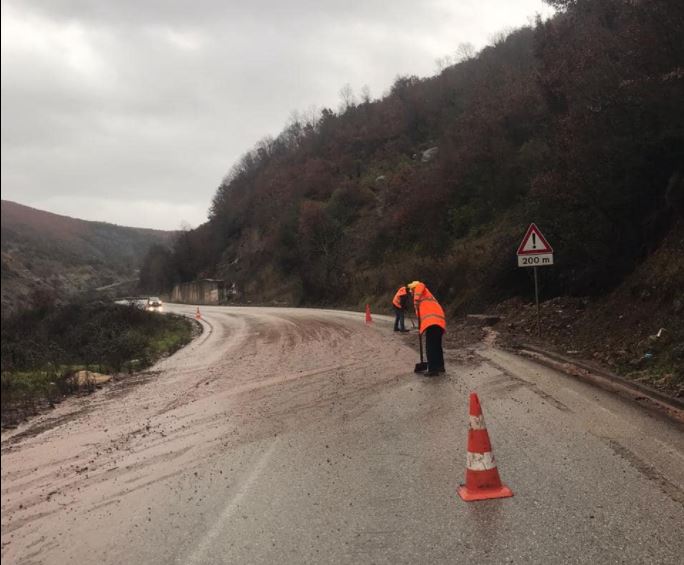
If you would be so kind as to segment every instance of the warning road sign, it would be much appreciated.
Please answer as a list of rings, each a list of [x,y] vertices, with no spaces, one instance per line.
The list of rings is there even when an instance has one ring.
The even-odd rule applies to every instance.
[[[518,262],[518,267],[527,267],[546,266],[553,265],[553,249],[544,237],[538,227],[533,222],[528,228],[517,250]]]
[[[553,253],[553,250],[536,225],[533,222],[529,227],[521,243],[518,248],[517,253],[519,255],[549,253]]]
[[[517,250],[518,264],[519,267],[533,267],[535,294],[535,298],[537,313],[537,334],[541,337],[541,321],[539,299],[538,266],[548,266],[553,265],[553,249],[544,237],[538,227],[533,222],[528,228]]]

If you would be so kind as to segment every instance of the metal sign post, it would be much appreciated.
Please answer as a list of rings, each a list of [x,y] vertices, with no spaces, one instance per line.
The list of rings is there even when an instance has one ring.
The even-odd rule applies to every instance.
[[[528,228],[517,250],[518,264],[519,267],[533,267],[534,275],[535,297],[537,317],[537,335],[541,338],[541,322],[539,298],[539,291],[537,267],[542,266],[550,266],[554,264],[553,249],[533,222]]]
[[[534,272],[535,297],[536,304],[537,320],[537,333],[538,337],[541,337],[541,331],[540,310],[539,299],[538,284],[538,280],[537,267],[535,266],[533,270]]]

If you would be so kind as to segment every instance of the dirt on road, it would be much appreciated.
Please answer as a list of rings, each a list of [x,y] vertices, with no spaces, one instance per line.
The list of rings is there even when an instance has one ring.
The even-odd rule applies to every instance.
[[[416,334],[394,335],[389,318],[375,316],[375,325],[365,325],[362,313],[268,308],[218,308],[203,308],[204,333],[188,346],[146,372],[82,398],[75,398],[2,437],[2,558],[8,563],[81,563],[376,562],[499,562],[506,559],[529,562],[590,561],[619,555],[675,564],[684,547],[674,525],[684,520],[684,443],[682,429],[592,389],[482,343],[447,350],[447,376],[431,380],[413,374]],[[481,390],[497,450],[516,498],[475,508],[459,501],[453,493],[464,472],[468,391]],[[193,316],[192,307],[174,306],[175,310]]]
[[[398,378],[398,369],[413,362],[412,352],[399,342],[387,347],[382,336],[350,315],[339,315],[337,319],[309,311],[242,309],[215,316],[204,314],[204,333],[185,349],[146,372],[121,381],[89,397],[74,398],[12,432],[2,434],[2,514],[3,558],[26,560],[55,548],[65,531],[85,528],[91,514],[119,504],[138,490],[190,474],[217,453],[267,437],[274,437],[291,427],[314,425],[340,411],[347,418],[364,409],[364,403],[371,392]],[[91,536],[109,537],[106,531],[87,533],[88,543],[93,543]]]

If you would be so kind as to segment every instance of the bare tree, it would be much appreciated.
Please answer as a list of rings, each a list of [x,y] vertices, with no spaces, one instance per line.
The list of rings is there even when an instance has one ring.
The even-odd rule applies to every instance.
[[[469,42],[460,42],[453,55],[446,55],[435,60],[437,71],[440,72],[449,67],[458,63],[473,59],[476,53],[476,50],[473,44]]]
[[[303,121],[305,127],[315,130],[320,120],[321,112],[318,107],[312,104],[302,114]]]
[[[361,100],[363,104],[369,104],[371,100],[371,94],[370,87],[366,84],[362,86],[361,93]]]
[[[511,34],[514,30],[509,27],[505,27],[505,28],[489,36],[489,40],[491,45],[496,46],[502,45]]]
[[[475,48],[472,43],[468,42],[463,42],[458,45],[456,50],[455,55],[456,62],[461,62],[469,60],[474,58],[476,52]]]
[[[340,111],[342,112],[354,107],[356,103],[355,98],[352,87],[349,83],[345,83],[339,91],[339,95],[341,100]]]
[[[454,64],[453,58],[449,55],[444,55],[446,56],[435,59],[435,62],[438,72],[442,72],[445,69]]]
[[[286,128],[290,128],[294,126],[296,129],[300,128],[305,120],[302,116],[298,110],[295,109],[290,112],[288,119],[286,123]]]

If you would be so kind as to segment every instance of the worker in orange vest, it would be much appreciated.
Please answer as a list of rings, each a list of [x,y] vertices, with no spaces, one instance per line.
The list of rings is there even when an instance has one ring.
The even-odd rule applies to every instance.
[[[396,292],[392,301],[395,313],[394,331],[406,332],[410,330],[405,329],[405,320],[404,313],[409,304],[410,292],[407,286],[401,286]]]
[[[425,334],[425,343],[428,369],[427,376],[435,376],[445,371],[442,342],[443,335],[446,330],[446,323],[444,311],[439,303],[423,282],[419,281],[414,281],[408,285],[413,297],[414,306],[419,323],[419,331],[421,335]]]

